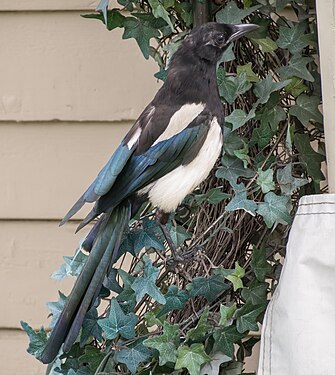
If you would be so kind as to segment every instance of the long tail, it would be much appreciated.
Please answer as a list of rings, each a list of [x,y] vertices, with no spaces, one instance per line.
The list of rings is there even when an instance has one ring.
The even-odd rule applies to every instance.
[[[96,297],[96,292],[101,286],[110,264],[115,262],[123,233],[125,228],[128,224],[131,216],[131,204],[127,201],[114,208],[111,214],[105,215],[92,231],[88,234],[87,241],[88,245],[93,247],[83,269],[77,279],[58,320],[39,359],[44,363],[51,363],[57,355],[64,342],[63,351],[68,352],[77,338],[86,313]],[[95,238],[93,242],[92,237],[92,233]]]

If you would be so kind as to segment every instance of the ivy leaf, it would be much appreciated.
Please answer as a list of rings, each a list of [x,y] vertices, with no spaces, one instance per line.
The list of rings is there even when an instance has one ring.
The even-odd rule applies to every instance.
[[[277,105],[273,105],[273,101],[272,100],[271,101],[272,95],[270,99],[264,108],[262,112],[260,118],[262,126],[264,124],[265,124],[269,125],[272,131],[276,132],[278,128],[278,124],[282,121],[286,119],[286,113],[283,109],[283,108]]]
[[[67,276],[78,276],[80,273],[88,257],[87,255],[83,253],[80,249],[77,249],[77,250],[74,256],[63,256],[64,262],[59,269],[52,273],[51,277],[56,280],[61,280]]]
[[[234,151],[234,155],[243,162],[243,165],[245,169],[249,166],[247,165],[251,163],[249,155],[249,150],[248,143],[247,143],[243,141],[243,148]]]
[[[124,21],[127,18],[120,14],[120,13],[117,9],[107,10],[106,14],[100,13],[98,13],[82,15],[83,18],[93,19],[97,19],[101,21],[105,24],[107,29],[110,31],[114,29],[119,27],[123,27]]]
[[[231,123],[233,126],[232,131],[236,130],[242,126],[248,121],[255,117],[255,109],[253,108],[247,115],[244,110],[239,109],[235,109],[230,115],[225,118],[226,123]]]
[[[144,362],[151,358],[151,353],[149,349],[143,345],[143,340],[138,340],[133,344],[129,345],[128,347],[116,352],[114,357],[117,362],[125,364],[132,374],[135,374],[139,365]]]
[[[275,185],[273,179],[273,170],[270,168],[264,171],[260,169],[258,169],[258,176],[256,181],[257,185],[261,187],[262,192],[265,194],[269,192],[270,191],[275,189]]]
[[[27,323],[23,321],[20,321],[21,325],[24,331],[28,334],[30,342],[29,341],[29,346],[27,350],[28,353],[31,354],[37,358],[39,358],[41,355],[46,344],[47,340],[47,334],[43,327],[37,332],[35,332],[33,328]]]
[[[191,238],[191,234],[188,232],[186,230],[183,226],[179,225],[173,226],[175,225],[170,225],[172,226],[168,226],[171,237],[174,244],[178,247],[182,244],[187,240]]]
[[[235,60],[235,55],[233,51],[233,44],[232,42],[224,52],[221,59],[220,58],[220,62],[228,62],[234,60]]]
[[[175,3],[175,9],[182,19],[187,27],[191,26],[191,25],[193,21],[193,10],[192,5],[188,2],[185,1],[180,3],[178,2]]]
[[[246,9],[242,9],[238,8],[235,2],[233,1],[228,2],[225,7],[219,11],[216,15],[216,21],[220,23],[233,24],[237,24],[241,23],[241,20],[248,16],[252,13],[261,8],[261,5],[257,5]]]
[[[325,179],[323,174],[321,170],[321,164],[325,159],[325,157],[313,150],[311,146],[310,141],[308,134],[295,134],[294,139],[294,143],[299,153],[299,160],[304,163],[308,173],[316,183],[319,183],[320,181]]]
[[[87,363],[92,373],[95,373],[101,362],[104,359],[105,355],[101,350],[93,346],[86,346],[85,349],[85,353],[78,358],[78,360],[82,363]]]
[[[135,337],[135,326],[138,320],[137,316],[133,313],[125,314],[122,310],[119,304],[115,298],[112,298],[108,317],[103,319],[98,320],[98,324],[103,330],[105,339],[114,339],[119,334],[126,339],[130,339]]]
[[[159,303],[164,305],[166,302],[165,298],[158,287],[156,286],[155,282],[157,278],[160,271],[157,267],[152,266],[150,259],[145,260],[145,269],[144,276],[140,276],[136,278],[134,282],[132,283],[131,287],[134,291],[136,296],[136,301],[139,302],[143,298],[145,294],[147,294]]]
[[[276,92],[274,91],[279,91],[292,81],[288,80],[287,80],[279,82],[273,82],[271,74],[268,74],[265,79],[262,80],[256,83],[253,90],[255,95],[259,98],[257,102],[263,104],[267,102],[269,100],[271,93]]]
[[[222,370],[221,365],[223,364],[231,361],[231,358],[221,352],[217,352],[213,354],[211,354],[211,362],[206,364],[202,366],[201,370],[200,375],[216,375],[220,374],[221,375],[221,370]],[[222,375],[227,375],[226,372]]]
[[[307,179],[300,178],[296,178],[292,176],[292,163],[290,163],[282,169],[278,169],[277,172],[277,180],[281,190],[284,195],[286,195],[291,196],[294,191],[296,191],[299,187],[303,186],[308,183]]]
[[[191,297],[202,295],[207,299],[209,303],[213,302],[218,296],[220,294],[224,291],[229,289],[229,285],[225,283],[220,275],[214,275],[207,278],[203,277],[195,277],[192,281],[192,283],[187,285],[187,289],[189,290]]]
[[[213,349],[214,352],[222,352],[232,359],[234,358],[234,343],[236,343],[244,338],[244,334],[237,331],[236,325],[232,325],[221,329],[217,329],[214,333],[213,337],[215,342]]]
[[[254,246],[252,255],[251,266],[253,270],[258,281],[263,282],[265,279],[267,274],[271,272],[272,268],[270,264],[267,262],[266,253],[264,249],[255,247]]]
[[[225,210],[229,212],[242,209],[251,214],[251,215],[255,215],[257,207],[257,203],[252,200],[247,199],[247,193],[245,189],[245,187],[243,183],[239,184],[234,185],[235,194],[231,201],[229,203],[225,208]]]
[[[291,83],[286,86],[285,90],[290,93],[295,97],[297,97],[307,90],[309,88],[304,84],[302,79],[297,77],[292,77],[291,79]]]
[[[151,38],[156,38],[160,36],[159,31],[155,28],[149,25],[149,23],[134,17],[127,17],[124,21],[124,32],[122,38],[125,39],[134,38],[136,41],[142,52],[143,56],[148,60],[150,53],[149,47]]]
[[[319,123],[322,123],[322,115],[319,110],[318,107],[320,103],[320,99],[316,96],[308,96],[303,94],[298,97],[296,101],[296,105],[292,106],[289,110],[290,114],[298,118],[301,123],[305,126],[307,126],[311,119]]]
[[[152,9],[152,12],[155,18],[160,18],[164,19],[166,23],[170,26],[172,32],[175,32],[175,30],[168,13],[161,2],[158,0],[148,0],[149,4]]]
[[[267,299],[268,283],[264,282],[259,282],[254,280],[251,285],[247,288],[243,289],[241,294],[242,298],[246,301],[250,300],[253,305],[258,305],[266,303]]]
[[[236,157],[235,156],[234,152],[244,147],[244,142],[245,144],[243,137],[242,137],[235,132],[231,131],[231,129],[226,126],[224,128],[224,137],[225,141],[223,147],[223,154],[227,154],[231,156]]]
[[[230,306],[226,306],[222,304],[220,306],[220,317],[219,324],[220,326],[224,326],[228,325],[228,324],[232,318],[237,308],[236,304],[235,303]]]
[[[274,134],[270,127],[267,123],[261,123],[261,125],[259,128],[255,128],[253,131],[252,136],[252,141],[253,141],[258,144],[259,148],[263,148],[268,145],[269,141],[270,141]]]
[[[83,346],[90,337],[95,337],[98,341],[102,342],[102,329],[100,325],[98,325],[98,313],[96,308],[92,307],[87,313],[83,322],[81,333],[80,341],[80,345]]]
[[[259,81],[259,77],[253,72],[252,67],[252,63],[250,62],[244,65],[238,65],[237,68],[237,74],[239,75],[244,72],[245,74],[246,72],[246,77],[249,82],[257,82]]]
[[[230,194],[224,193],[222,192],[221,187],[217,187],[212,189],[211,189],[205,194],[203,194],[195,195],[195,199],[198,205],[199,204],[200,204],[206,200],[207,200],[208,203],[213,204],[217,204],[230,197]]]
[[[279,38],[277,39],[277,43],[280,48],[288,49],[292,54],[300,53],[308,44],[308,43],[304,37],[305,35],[306,25],[303,21],[295,24],[291,27],[287,27],[283,26],[279,27]]]
[[[246,303],[246,304],[236,311],[235,315],[237,319],[236,324],[237,331],[240,333],[244,333],[248,331],[257,331],[258,329],[257,319],[261,313],[266,309],[266,303],[259,305],[254,305],[250,303]]]
[[[271,52],[275,51],[278,47],[277,43],[269,37],[265,37],[267,38],[255,39],[256,38],[251,38],[253,42],[257,43],[262,51],[265,53]]]
[[[235,262],[235,268],[232,273],[224,277],[231,282],[232,282],[234,291],[239,290],[237,289],[243,288],[243,284],[242,279],[243,278],[245,274],[245,270],[240,266],[239,266],[238,262]]]
[[[201,343],[196,343],[189,346],[183,345],[178,348],[178,355],[175,367],[176,370],[183,368],[187,369],[190,375],[200,375],[200,369],[202,365],[206,363],[211,361],[211,359],[206,353],[204,347]]]
[[[166,300],[166,303],[161,310],[157,315],[157,317],[159,317],[173,310],[179,310],[183,308],[189,298],[189,294],[187,291],[183,290],[179,290],[177,286],[175,285],[170,285],[167,292],[164,296]]]
[[[109,0],[100,0],[100,1],[97,7],[96,6],[96,11],[101,11],[103,15],[105,23],[107,24],[107,11],[109,3]]]
[[[52,319],[50,323],[50,327],[51,329],[54,328],[61,313],[65,305],[67,298],[64,294],[59,291],[58,292],[59,296],[59,300],[55,302],[48,302],[47,305],[51,313],[52,317]]]
[[[242,177],[250,178],[254,176],[255,173],[250,169],[244,167],[242,161],[237,158],[234,158],[227,155],[224,155],[221,159],[222,166],[217,170],[215,174],[217,178],[222,178],[228,181],[232,184],[236,184],[237,178]]]
[[[199,321],[195,328],[193,328],[189,329],[186,335],[186,341],[192,340],[195,341],[203,339],[207,333],[211,326],[208,322],[209,308],[209,306],[206,306],[203,312],[200,317]]]
[[[291,223],[292,219],[287,208],[290,198],[286,196],[279,196],[272,192],[268,192],[264,198],[264,202],[259,203],[257,213],[262,216],[267,226],[270,228],[277,222],[287,224]]]
[[[282,79],[285,79],[293,77],[298,77],[311,82],[314,82],[314,78],[307,68],[306,65],[312,61],[313,61],[313,58],[309,57],[303,57],[299,54],[294,54],[296,55],[293,55],[288,65],[286,66],[281,67],[277,69],[278,74],[280,75]]]
[[[175,363],[177,359],[177,346],[179,342],[179,325],[172,325],[165,321],[163,325],[163,334],[161,335],[152,337],[145,340],[143,342],[144,345],[152,348],[158,350],[159,354],[159,365],[162,366],[169,362]]]
[[[217,75],[219,92],[222,97],[231,105],[237,97],[242,94],[249,90],[252,86],[251,82],[248,81],[246,73],[242,72],[240,75],[234,76],[227,76],[226,73],[222,67],[219,67]]]

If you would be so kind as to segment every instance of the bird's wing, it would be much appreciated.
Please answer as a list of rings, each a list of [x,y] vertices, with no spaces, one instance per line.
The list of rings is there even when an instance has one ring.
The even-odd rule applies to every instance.
[[[106,165],[100,172],[94,181],[69,211],[62,221],[61,225],[67,221],[87,202],[97,202],[94,211],[99,207],[98,214],[102,212],[100,208],[104,207],[105,212],[107,206],[101,202],[110,202],[110,198],[104,197],[111,192],[117,192],[118,202],[153,179],[153,175],[161,176],[165,174],[163,170],[171,170],[180,165],[182,161],[180,153],[184,146],[186,151],[190,152],[192,140],[197,144],[200,138],[197,133],[202,126],[206,129],[205,123],[209,114],[201,115],[201,119],[197,117],[204,109],[204,104],[171,105],[164,104],[156,106],[149,105],[144,111],[125,137]],[[118,186],[126,185],[122,195],[120,188],[114,188],[116,181]],[[159,167],[148,168],[149,166],[155,164],[160,157]],[[147,170],[145,174],[142,173]]]

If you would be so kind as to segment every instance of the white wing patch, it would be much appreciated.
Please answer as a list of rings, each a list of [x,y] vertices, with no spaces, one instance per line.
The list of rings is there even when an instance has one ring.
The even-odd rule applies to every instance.
[[[142,130],[141,128],[138,128],[133,135],[129,141],[128,140],[127,146],[129,150],[132,148],[139,138],[141,134]]]
[[[167,212],[174,211],[187,194],[191,193],[208,175],[214,166],[216,161],[220,154],[223,142],[222,130],[216,118],[214,118],[211,125],[205,141],[199,152],[193,161],[186,165],[181,165],[172,171],[151,184],[140,191],[140,193],[148,193],[150,202],[155,206]]]
[[[181,107],[171,118],[167,127],[165,130],[154,143],[153,146],[160,142],[166,140],[179,133],[183,130],[203,111],[205,107],[204,103],[194,103],[190,104],[186,104]]]

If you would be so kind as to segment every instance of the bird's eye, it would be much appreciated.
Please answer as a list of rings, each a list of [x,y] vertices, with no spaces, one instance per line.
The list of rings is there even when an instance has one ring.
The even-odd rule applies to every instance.
[[[225,40],[225,39],[224,35],[220,34],[218,35],[217,35],[215,39],[216,43],[218,46],[222,46],[224,44]]]

